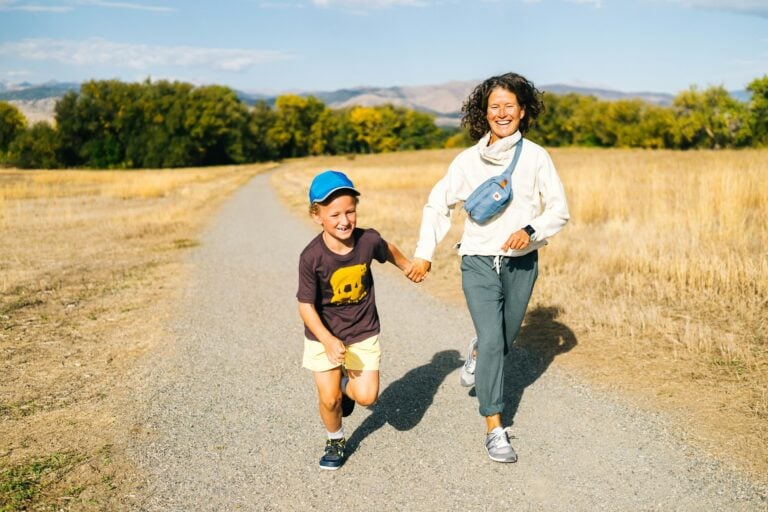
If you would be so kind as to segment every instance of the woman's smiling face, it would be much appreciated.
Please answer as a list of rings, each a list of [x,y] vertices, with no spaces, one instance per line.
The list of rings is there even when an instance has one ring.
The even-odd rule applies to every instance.
[[[501,87],[497,87],[489,94],[486,116],[491,132],[491,137],[489,143],[493,143],[500,139],[513,134],[519,129],[520,123],[525,114],[524,108],[519,105],[516,95],[512,92]]]

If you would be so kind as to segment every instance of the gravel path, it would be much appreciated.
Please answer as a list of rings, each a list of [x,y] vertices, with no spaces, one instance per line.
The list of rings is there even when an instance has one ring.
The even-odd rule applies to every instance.
[[[614,397],[598,393],[549,363],[555,354],[578,343],[571,331],[543,309],[532,314],[520,340],[538,335],[536,349],[516,348],[508,366],[508,423],[512,423],[519,463],[506,465],[489,462],[482,446],[484,423],[478,414],[476,399],[457,383],[464,345],[473,332],[466,310],[435,301],[394,271],[379,264],[374,270],[383,329],[382,390],[378,404],[368,409],[360,407],[344,422],[352,453],[344,467],[332,473],[317,468],[325,434],[317,412],[315,389],[308,372],[300,367],[302,330],[295,299],[297,256],[314,232],[279,204],[269,186],[269,177],[261,174],[241,189],[225,206],[191,255],[195,271],[172,327],[176,339],[146,361],[147,395],[141,398],[144,410],[137,422],[149,435],[135,436],[131,454],[149,477],[141,495],[135,497],[136,509],[149,511],[302,510],[491,510],[496,509],[561,511],[626,510],[768,510],[768,492],[681,442],[661,417],[639,412]]]

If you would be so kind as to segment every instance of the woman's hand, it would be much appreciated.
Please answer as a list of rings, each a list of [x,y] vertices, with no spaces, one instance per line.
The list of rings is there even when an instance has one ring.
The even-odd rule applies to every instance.
[[[517,250],[525,249],[529,244],[530,242],[530,237],[524,229],[521,229],[511,234],[501,249],[504,251],[506,251],[510,249]]]
[[[431,268],[431,262],[420,258],[413,258],[411,269],[406,274],[408,278],[414,282],[419,283],[426,279],[427,274]]]

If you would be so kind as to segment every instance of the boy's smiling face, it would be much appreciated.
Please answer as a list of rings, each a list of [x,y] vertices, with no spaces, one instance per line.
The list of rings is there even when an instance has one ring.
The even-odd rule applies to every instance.
[[[351,240],[353,232],[356,226],[356,214],[357,198],[349,194],[341,194],[334,198],[327,204],[317,204],[318,208],[317,213],[312,213],[312,218],[317,224],[321,225],[324,232],[333,239],[345,245]]]

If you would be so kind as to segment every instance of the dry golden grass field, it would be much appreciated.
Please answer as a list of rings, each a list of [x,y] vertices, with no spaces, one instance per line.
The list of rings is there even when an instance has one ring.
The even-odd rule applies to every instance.
[[[561,149],[550,151],[566,186],[573,221],[541,252],[541,272],[532,304],[547,307],[576,334],[577,346],[555,360],[599,385],[623,393],[645,408],[667,410],[691,439],[765,481],[768,470],[768,216],[768,151],[685,152]],[[130,427],[131,392],[141,385],[133,371],[140,356],[167,338],[163,328],[175,295],[185,280],[184,249],[197,245],[196,238],[219,204],[250,177],[272,165],[163,171],[0,171],[0,510],[119,510],[139,478],[123,453],[120,435]],[[456,149],[366,156],[304,159],[285,162],[273,176],[274,185],[297,215],[306,217],[306,190],[313,174],[328,167],[347,171],[361,189],[360,224],[374,226],[409,255],[413,251],[422,206],[432,184],[443,174]],[[460,233],[461,215],[457,215],[454,229],[441,246],[424,289],[444,299],[461,304],[457,259],[450,247]]]
[[[600,387],[627,395],[643,408],[668,412],[678,423],[682,433],[712,453],[767,482],[768,471],[768,215],[768,150],[683,152],[568,148],[550,150],[565,186],[572,220],[541,252],[540,272],[531,306],[549,307],[575,333],[578,346],[557,358],[557,362],[578,372]],[[306,216],[306,190],[313,174],[327,168],[346,171],[362,192],[358,220],[362,226],[373,226],[408,254],[413,254],[423,205],[433,184],[441,177],[458,150],[441,150],[344,158],[317,158],[289,162],[273,175],[273,184],[297,214]],[[439,248],[425,289],[443,299],[462,304],[458,258],[451,247],[459,238],[464,215],[457,208],[453,229]]]
[[[163,339],[164,323],[178,286],[184,278],[183,249],[197,245],[195,238],[213,211],[231,192],[269,165],[153,171],[0,171],[0,510],[122,510],[125,496],[140,478],[124,457],[120,436],[130,429],[131,394],[140,384],[131,372],[140,356]]]

